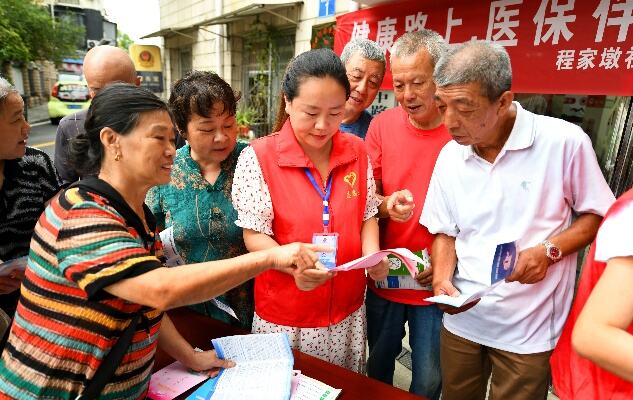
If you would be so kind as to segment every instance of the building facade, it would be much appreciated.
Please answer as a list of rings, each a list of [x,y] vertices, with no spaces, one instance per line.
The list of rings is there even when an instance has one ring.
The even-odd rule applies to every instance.
[[[522,0],[488,1],[474,9],[470,0],[450,0],[439,2],[414,0],[396,1],[365,0],[360,2],[337,0],[265,0],[257,2],[241,0],[160,0],[161,30],[147,36],[163,36],[166,88],[191,69],[215,71],[244,95],[241,104],[255,108],[259,116],[257,134],[267,134],[274,119],[281,78],[286,65],[293,56],[314,47],[334,47],[337,52],[353,37],[360,36],[375,40],[388,52],[392,43],[404,32],[424,27],[438,31],[450,44],[475,38],[495,41],[507,47],[513,61],[514,79],[513,90],[522,104],[533,111],[565,119],[582,127],[591,138],[604,174],[616,195],[633,186],[633,101],[633,29],[628,29],[633,22],[616,0],[589,0],[562,7],[548,0]],[[389,73],[370,111],[376,113],[395,104]]]
[[[316,34],[320,28],[327,28],[333,25],[337,16],[359,8],[359,4],[353,1],[331,0],[280,1],[276,0],[260,1],[228,0],[203,1],[197,0],[160,0],[160,30],[144,37],[163,37],[163,51],[165,87],[169,87],[189,70],[208,70],[216,72],[243,94],[241,105],[256,109],[257,121],[251,126],[257,135],[267,134],[275,118],[279,89],[279,83],[288,62],[293,56],[311,48]],[[325,40],[325,45],[332,48],[333,42]],[[334,35],[330,31],[331,41]]]

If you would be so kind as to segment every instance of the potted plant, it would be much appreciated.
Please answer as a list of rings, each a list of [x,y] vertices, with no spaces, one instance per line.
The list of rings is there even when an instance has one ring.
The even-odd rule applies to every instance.
[[[236,112],[236,120],[238,128],[238,137],[250,138],[249,132],[251,131],[250,127],[254,120],[256,116],[256,110],[253,108],[248,106],[244,106],[239,108]]]

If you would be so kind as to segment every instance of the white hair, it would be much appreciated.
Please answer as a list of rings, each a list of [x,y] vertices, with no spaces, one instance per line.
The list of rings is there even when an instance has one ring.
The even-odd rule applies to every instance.
[[[496,100],[506,91],[510,90],[512,82],[512,70],[509,55],[503,46],[486,41],[469,41],[453,47],[435,66],[434,75],[434,80],[437,87],[444,87],[452,85],[461,85],[476,82],[481,86],[482,94],[492,101]]]
[[[441,35],[434,31],[426,29],[422,29],[418,31],[406,33],[397,39],[390,51],[391,52],[390,61],[393,61],[394,58],[406,57],[414,54],[423,49],[427,51],[430,55],[434,67],[447,50],[447,46]]]
[[[4,78],[0,76],[0,104],[4,102],[5,99],[9,94],[14,93],[18,94],[18,92],[16,88]]]
[[[345,65],[354,54],[359,53],[363,58],[381,63],[385,68],[386,62],[384,50],[375,42],[364,38],[355,38],[348,42],[345,46],[341,54],[340,59]]]

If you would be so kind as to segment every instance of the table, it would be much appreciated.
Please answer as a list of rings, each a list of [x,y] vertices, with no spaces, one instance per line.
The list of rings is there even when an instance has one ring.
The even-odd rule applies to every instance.
[[[295,369],[301,370],[303,374],[321,381],[331,386],[342,390],[341,394],[337,399],[346,400],[360,399],[365,400],[378,399],[401,400],[421,400],[420,396],[415,396],[407,392],[381,382],[324,361],[312,356],[294,350]],[[168,311],[168,314],[181,334],[194,346],[205,350],[211,348],[211,338],[248,333],[248,332],[202,315],[185,308]],[[155,372],[174,361],[170,356],[158,349],[156,354],[154,368]],[[195,390],[194,388],[177,398],[184,399]]]

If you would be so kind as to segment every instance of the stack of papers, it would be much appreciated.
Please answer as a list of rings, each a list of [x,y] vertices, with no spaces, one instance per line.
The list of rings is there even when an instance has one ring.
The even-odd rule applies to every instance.
[[[191,400],[240,400],[244,399],[273,400],[334,400],[342,391],[329,386],[317,380],[302,375],[300,371],[293,371],[294,358],[286,334],[282,333],[268,334],[237,335],[211,340],[219,358],[234,360],[237,366],[222,371],[219,376],[206,382],[186,399]]]

